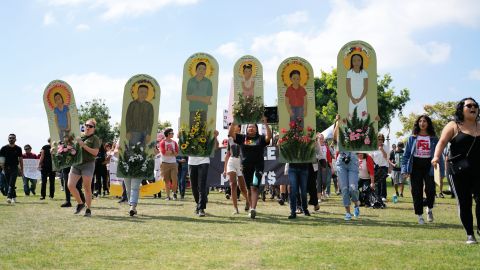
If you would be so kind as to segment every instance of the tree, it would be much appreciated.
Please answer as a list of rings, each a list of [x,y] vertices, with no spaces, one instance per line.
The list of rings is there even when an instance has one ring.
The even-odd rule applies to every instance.
[[[337,70],[333,68],[331,73],[329,73],[322,71],[320,78],[316,78],[314,83],[315,89],[316,113],[316,127],[318,131],[324,130],[334,123],[334,120],[338,110],[337,95]],[[388,127],[390,123],[398,112],[400,116],[405,105],[410,99],[408,89],[402,89],[398,95],[395,94],[394,88],[389,86],[393,80],[389,74],[385,74],[381,79],[377,78],[378,106],[378,112],[380,119],[378,128]]]
[[[414,124],[416,120],[420,115],[425,114],[429,116],[432,120],[436,134],[440,136],[442,130],[445,125],[450,121],[454,120],[454,115],[456,108],[456,102],[452,101],[447,102],[438,102],[432,105],[428,105],[428,104],[424,106],[424,112],[421,114],[410,113],[408,116],[400,116],[400,120],[403,126],[402,130],[396,133],[397,137],[407,136],[411,134]]]
[[[81,105],[79,111],[79,119],[82,124],[86,122],[89,119],[94,118],[97,122],[96,126],[95,133],[103,142],[112,142],[115,137],[114,131],[109,121],[111,117],[110,115],[109,108],[105,104],[104,100],[100,99],[93,99],[92,101],[88,101]]]
[[[159,120],[157,126],[157,133],[163,132],[165,129],[172,126],[171,122],[168,120],[161,122],[163,121]]]

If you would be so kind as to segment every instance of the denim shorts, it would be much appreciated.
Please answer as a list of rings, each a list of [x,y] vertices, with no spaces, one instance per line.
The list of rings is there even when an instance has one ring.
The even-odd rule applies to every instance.
[[[86,163],[72,166],[71,169],[70,173],[77,175],[89,177],[93,177],[94,172],[95,168],[95,162],[93,161]]]

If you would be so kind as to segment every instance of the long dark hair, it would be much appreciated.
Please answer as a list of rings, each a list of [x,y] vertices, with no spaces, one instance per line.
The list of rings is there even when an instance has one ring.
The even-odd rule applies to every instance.
[[[459,102],[456,106],[455,117],[455,122],[457,123],[461,123],[465,120],[464,119],[463,109],[465,105],[465,101],[470,100],[474,102],[478,105],[478,104],[475,99],[471,97],[466,97],[468,98],[464,98],[461,100]],[[480,117],[478,112],[477,110],[477,115],[476,120],[478,121]]]
[[[436,133],[434,128],[433,123],[431,119],[428,115],[422,115],[418,117],[415,122],[414,125],[413,132],[412,130],[413,135],[418,135],[420,132],[419,122],[421,118],[424,118],[427,122],[428,126],[427,127],[427,132],[429,136],[436,137]]]
[[[360,71],[364,70],[363,69],[363,59],[362,55],[358,54],[354,54],[350,59],[350,68],[352,71],[353,67],[353,57],[355,56],[359,56],[361,60]]]

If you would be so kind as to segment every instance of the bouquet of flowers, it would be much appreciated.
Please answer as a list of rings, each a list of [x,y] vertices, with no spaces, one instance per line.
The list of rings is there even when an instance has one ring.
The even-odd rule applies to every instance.
[[[154,170],[155,157],[153,153],[153,149],[156,143],[157,142],[152,142],[145,148],[140,142],[135,145],[130,146],[125,142],[125,149],[119,157],[118,168],[119,176],[124,177],[147,179],[153,178]],[[150,151],[146,151],[146,148],[150,149]]]
[[[253,123],[259,123],[264,115],[264,106],[262,98],[258,96],[243,96],[240,92],[238,95],[238,99],[233,105],[233,114],[236,123],[242,124]]]
[[[297,161],[302,161],[307,162],[312,161],[315,157],[315,130],[310,127],[307,127],[306,132],[301,125],[302,120],[303,119],[299,118],[295,121],[290,121],[290,130],[282,129],[281,132],[281,138],[278,140],[280,152],[285,159],[290,162]]]
[[[80,164],[82,160],[82,153],[81,148],[77,141],[75,140],[75,136],[72,134],[70,134],[65,137],[64,141],[57,142],[53,142],[51,152],[53,169],[58,170],[69,167],[73,165]]]
[[[186,155],[201,156],[206,157],[210,156],[214,148],[216,139],[213,135],[212,131],[206,129],[206,123],[201,123],[201,117],[199,112],[197,111],[195,115],[193,125],[189,128],[185,126],[181,126],[179,133],[179,143],[182,155]]]
[[[377,138],[373,124],[370,119],[370,115],[368,113],[366,119],[362,119],[358,118],[357,109],[356,107],[351,118],[343,121],[346,125],[341,129],[340,134],[340,141],[346,150],[362,150],[366,151],[371,150],[375,150],[377,143]]]

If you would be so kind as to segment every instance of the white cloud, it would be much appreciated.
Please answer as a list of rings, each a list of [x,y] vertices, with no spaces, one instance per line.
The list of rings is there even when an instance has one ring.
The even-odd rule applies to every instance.
[[[238,43],[234,42],[229,42],[219,46],[216,50],[218,53],[230,59],[234,59],[239,57],[243,55],[244,53],[243,49],[240,48]]]
[[[274,22],[278,22],[284,25],[284,26],[293,27],[306,23],[309,21],[309,15],[307,11],[296,11],[296,12],[289,14],[278,16],[274,21]]]
[[[86,24],[79,24],[76,26],[76,30],[79,31],[86,31],[90,30],[90,26]]]
[[[56,19],[51,12],[49,12],[45,14],[43,20],[43,24],[46,26],[52,25],[52,24],[56,23]]]
[[[53,6],[85,6],[89,8],[102,10],[101,18],[105,20],[115,20],[124,17],[136,17],[148,13],[152,13],[168,6],[180,6],[196,4],[199,0],[50,0],[48,3]]]
[[[469,72],[469,74],[468,78],[472,80],[480,80],[480,69],[474,69]]]

